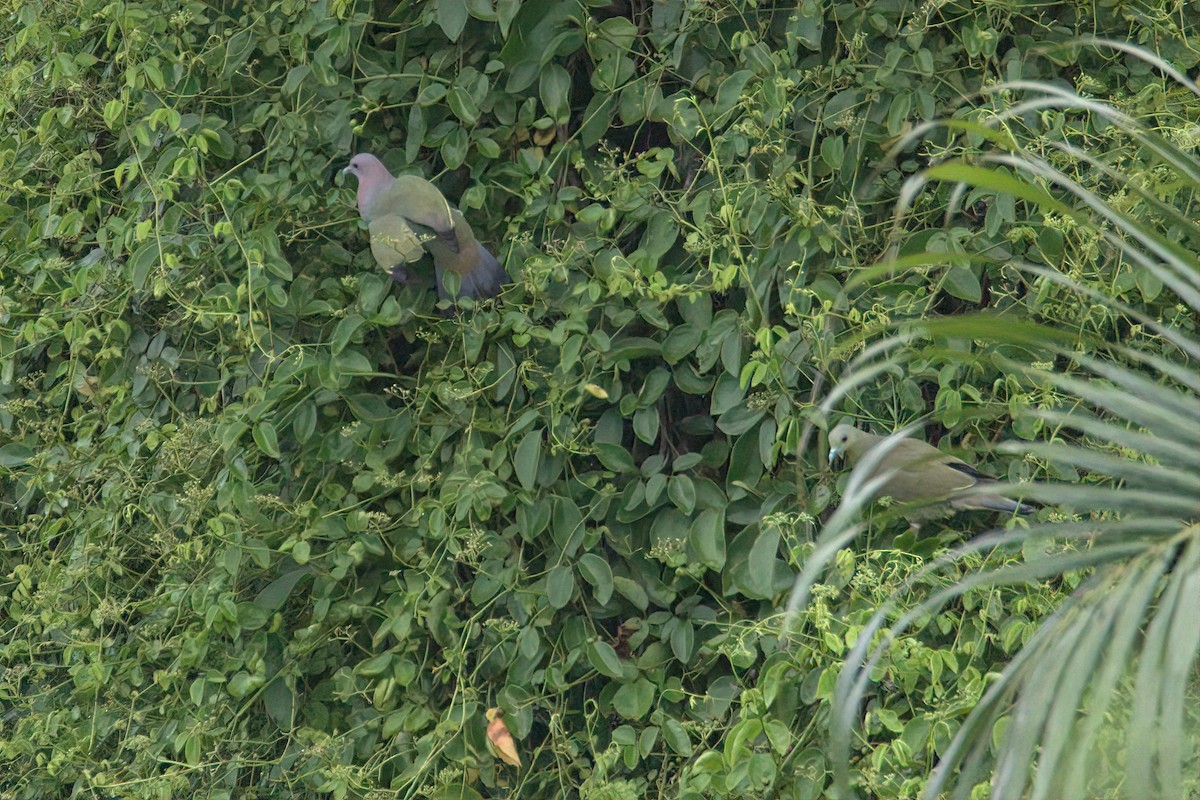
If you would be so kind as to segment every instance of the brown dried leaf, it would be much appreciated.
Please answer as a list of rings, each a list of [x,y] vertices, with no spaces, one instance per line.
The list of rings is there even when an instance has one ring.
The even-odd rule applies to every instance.
[[[513,739],[502,718],[503,711],[499,708],[491,708],[486,710],[485,715],[488,721],[487,736],[502,761],[516,767],[521,767],[521,761]]]

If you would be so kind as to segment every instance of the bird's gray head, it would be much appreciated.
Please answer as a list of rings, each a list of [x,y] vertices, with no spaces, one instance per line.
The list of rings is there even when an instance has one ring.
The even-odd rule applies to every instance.
[[[830,447],[828,454],[828,459],[830,463],[843,456],[852,462],[858,457],[858,446],[868,435],[849,424],[840,424],[831,431],[828,438]]]
[[[341,170],[342,174],[354,175],[360,180],[378,180],[384,177],[391,177],[390,173],[378,158],[368,153],[360,153],[353,156],[348,165]]]
[[[382,162],[368,152],[360,152],[360,154],[354,156],[346,166],[342,168],[342,175],[355,175],[359,178],[379,172],[388,172],[388,168],[384,167]]]

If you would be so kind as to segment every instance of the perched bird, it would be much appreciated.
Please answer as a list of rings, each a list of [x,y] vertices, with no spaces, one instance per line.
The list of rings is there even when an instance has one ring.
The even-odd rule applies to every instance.
[[[949,515],[958,510],[993,510],[1007,513],[1030,514],[1036,512],[1034,507],[989,491],[989,487],[998,487],[1000,482],[978,471],[966,463],[922,441],[907,438],[887,443],[887,449],[871,467],[870,478],[891,473],[875,493],[878,497],[889,496],[900,505],[900,512],[915,530],[923,521]],[[830,448],[828,456],[831,463],[842,455],[851,466],[863,461],[886,437],[864,432],[846,423],[835,427],[829,436]]]
[[[446,199],[434,185],[421,177],[408,175],[393,177],[380,160],[373,155],[361,153],[354,156],[342,172],[358,178],[357,202],[360,214],[368,224],[372,253],[379,264],[401,282],[406,278],[405,265],[421,256],[423,250],[430,254],[434,263],[438,298],[449,299],[444,280],[445,273],[450,270],[459,276],[460,284],[456,297],[486,298],[496,296],[507,279],[507,275],[494,256],[477,241],[470,226],[459,211],[450,207]]]

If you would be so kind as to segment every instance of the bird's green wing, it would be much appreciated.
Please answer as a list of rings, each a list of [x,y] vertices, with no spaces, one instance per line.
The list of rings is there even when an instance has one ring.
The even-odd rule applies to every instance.
[[[454,229],[455,221],[452,216],[452,210],[444,196],[432,183],[418,176],[410,175],[398,176],[380,200],[377,207],[382,214],[397,214],[414,226],[425,226],[441,237],[448,237]]]
[[[977,480],[973,475],[962,470],[958,466],[970,468],[966,464],[922,441],[906,438],[883,456],[880,470],[896,470],[881,491],[902,502],[935,500],[945,498],[974,486]]]

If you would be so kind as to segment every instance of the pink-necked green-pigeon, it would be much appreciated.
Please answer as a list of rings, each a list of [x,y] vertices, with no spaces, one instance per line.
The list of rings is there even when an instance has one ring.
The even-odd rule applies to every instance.
[[[947,515],[957,510],[993,510],[1007,513],[1032,514],[1036,509],[1031,506],[989,491],[989,487],[998,487],[1000,482],[978,471],[966,463],[922,441],[906,438],[889,444],[889,448],[874,467],[870,477],[892,472],[876,492],[876,496],[889,496],[900,505],[901,514],[916,528],[923,521]],[[829,437],[829,461],[843,456],[850,465],[857,464],[886,437],[862,431],[848,424],[835,426]]]
[[[439,299],[446,299],[451,295],[445,290],[444,273],[450,270],[459,276],[460,288],[455,297],[487,298],[497,295],[508,276],[496,259],[476,238],[461,212],[450,207],[446,199],[434,185],[421,177],[409,175],[394,177],[377,157],[362,152],[353,157],[343,173],[357,176],[358,182],[357,200],[360,214],[368,224],[372,252],[378,263],[398,280],[404,280],[404,265],[420,257],[423,249],[432,256]]]

